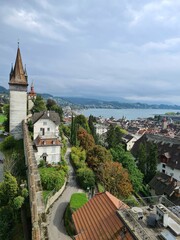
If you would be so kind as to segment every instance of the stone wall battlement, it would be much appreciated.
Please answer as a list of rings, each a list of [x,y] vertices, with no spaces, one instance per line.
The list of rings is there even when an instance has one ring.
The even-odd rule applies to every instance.
[[[25,123],[25,119],[23,122],[23,132],[24,146],[25,160],[27,168],[28,185],[30,202],[31,217],[32,225],[32,240],[46,240],[49,238],[48,237],[45,208],[42,196],[42,187],[39,173],[37,164],[34,153],[32,140],[31,140],[26,122]]]

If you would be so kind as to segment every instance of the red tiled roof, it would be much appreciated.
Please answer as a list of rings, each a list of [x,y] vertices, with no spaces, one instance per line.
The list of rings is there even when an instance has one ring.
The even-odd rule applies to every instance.
[[[122,228],[124,225],[120,219],[117,214],[117,210],[127,208],[128,206],[112,195],[108,192],[97,194],[92,198],[86,204],[73,213],[72,217],[74,222],[77,233],[75,237],[76,240],[118,240],[122,239],[121,235],[120,235]],[[134,239],[127,228],[127,231],[125,235],[124,240],[130,240]]]

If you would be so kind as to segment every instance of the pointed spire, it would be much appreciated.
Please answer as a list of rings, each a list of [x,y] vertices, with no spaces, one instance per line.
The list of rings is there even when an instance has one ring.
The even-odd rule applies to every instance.
[[[19,46],[19,42],[18,41],[18,46],[16,59],[12,75],[11,74],[10,82],[8,83],[13,84],[26,85],[26,86],[28,85],[27,80],[27,72],[25,75],[25,71],[24,71],[22,62],[20,50]]]
[[[31,86],[30,93],[29,91],[29,96],[36,96],[36,94],[34,90],[34,82],[32,80]]]
[[[11,70],[9,76],[9,82],[11,80],[13,73],[13,63],[11,63]]]

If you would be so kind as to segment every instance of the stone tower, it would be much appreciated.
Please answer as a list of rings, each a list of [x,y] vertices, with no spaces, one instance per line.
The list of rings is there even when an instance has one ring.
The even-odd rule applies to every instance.
[[[28,114],[30,114],[32,109],[34,105],[34,102],[36,98],[36,94],[34,90],[34,86],[33,81],[31,85],[30,92],[28,94]]]
[[[20,50],[18,45],[16,60],[14,67],[14,69],[12,65],[9,81],[10,99],[10,121],[9,126],[10,134],[14,136],[16,140],[17,139],[21,139],[23,137],[22,130],[22,120],[26,119],[27,113],[27,89],[28,83],[26,69],[23,69],[23,67]]]

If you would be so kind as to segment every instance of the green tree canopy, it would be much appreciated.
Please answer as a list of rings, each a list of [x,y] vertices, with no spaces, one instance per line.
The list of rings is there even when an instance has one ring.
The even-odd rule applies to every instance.
[[[126,131],[122,129],[118,126],[116,126],[110,125],[108,130],[107,132],[107,136],[106,141],[108,145],[109,148],[111,148],[115,147],[122,142],[122,137],[125,132]]]
[[[82,168],[79,168],[76,173],[77,175],[77,180],[81,187],[86,190],[89,187],[94,187],[95,183],[95,177],[94,173],[90,168],[86,167]]]
[[[88,150],[92,148],[95,144],[95,142],[93,136],[86,131],[86,130],[81,127],[78,130],[77,134],[77,138],[79,142],[79,144],[83,149]]]
[[[34,105],[31,111],[32,113],[37,112],[45,111],[46,109],[45,101],[44,100],[42,97],[43,96],[37,95],[34,101]]]
[[[111,154],[106,148],[99,145],[95,145],[94,147],[90,149],[87,153],[87,159],[86,159],[88,166],[94,170],[96,174],[97,173],[99,172],[102,165],[107,161],[112,161],[112,156]]]
[[[9,104],[5,104],[3,107],[4,114],[6,117],[6,119],[3,123],[4,128],[6,132],[9,132],[9,123],[10,109],[10,105]]]
[[[130,195],[133,190],[129,177],[128,172],[127,170],[123,168],[121,164],[117,162],[107,161],[109,162],[105,162],[105,163],[101,169],[100,175],[100,179],[104,186],[106,190],[110,192],[114,195],[118,197],[127,197]]]
[[[56,106],[56,101],[52,99],[48,99],[46,104],[47,110],[51,110],[51,109],[55,104]]]
[[[75,118],[72,114],[71,129],[71,144],[75,146],[78,144],[77,139],[77,133],[79,128],[81,127],[87,131],[89,134],[90,132],[90,131],[89,127],[88,122],[85,116],[81,114],[82,115],[75,116]]]
[[[149,183],[149,182],[155,175],[157,170],[158,154],[158,149],[156,144],[149,142],[147,143],[140,143],[136,158],[137,158],[137,165],[140,170],[144,175],[144,179],[145,183]]]
[[[140,191],[142,188],[143,179],[143,175],[136,165],[135,160],[131,153],[125,151],[122,145],[118,145],[114,148],[113,148],[110,150],[113,157],[113,161],[116,161],[122,164],[123,167],[128,170],[129,176],[130,179],[133,186],[133,190],[136,192]]]
[[[90,115],[88,120],[88,124],[89,124],[90,131],[94,139],[96,144],[97,144],[98,140],[97,134],[96,133],[96,129],[94,125],[95,122],[96,124],[96,118],[94,116]]]

